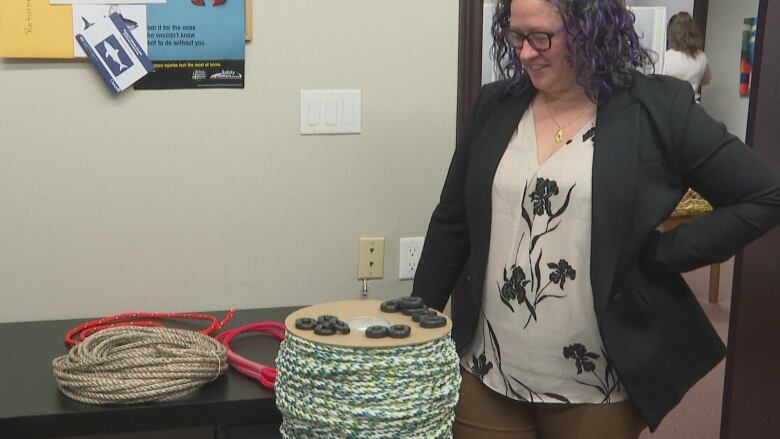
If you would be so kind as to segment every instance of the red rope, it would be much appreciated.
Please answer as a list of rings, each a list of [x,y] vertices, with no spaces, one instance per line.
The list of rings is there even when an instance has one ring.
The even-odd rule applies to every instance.
[[[235,313],[235,309],[231,309],[221,321],[211,315],[194,313],[149,313],[145,312],[120,314],[91,321],[81,324],[67,332],[65,336],[65,342],[70,346],[74,346],[82,341],[87,337],[95,332],[110,328],[126,326],[137,326],[158,327],[163,326],[162,323],[145,319],[185,319],[204,320],[211,321],[210,326],[199,331],[207,336],[219,330],[230,321]]]
[[[236,336],[246,332],[263,332],[271,335],[282,341],[285,339],[285,325],[277,322],[259,322],[246,325],[220,333],[215,338],[219,341],[226,347],[229,365],[238,371],[243,374],[259,380],[262,385],[270,389],[274,389],[277,372],[275,368],[270,366],[251,361],[233,352],[229,344],[232,339]]]

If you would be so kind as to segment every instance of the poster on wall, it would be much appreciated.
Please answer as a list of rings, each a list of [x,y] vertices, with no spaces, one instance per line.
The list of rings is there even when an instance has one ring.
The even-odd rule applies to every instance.
[[[245,0],[219,0],[206,2],[196,1],[170,1],[164,4],[151,4],[147,6],[147,40],[149,57],[153,63],[155,71],[147,75],[135,84],[135,90],[215,88],[244,88],[245,66]]]
[[[745,18],[743,22],[744,26],[742,34],[742,38],[740,66],[740,77],[739,92],[740,96],[745,97],[750,96],[750,88],[755,49],[755,44],[757,25],[757,17]]]

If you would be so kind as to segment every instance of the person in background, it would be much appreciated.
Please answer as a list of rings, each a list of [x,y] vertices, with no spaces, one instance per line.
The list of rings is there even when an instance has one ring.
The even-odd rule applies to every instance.
[[[667,27],[667,50],[665,54],[663,74],[678,78],[690,83],[695,93],[697,102],[700,101],[700,87],[709,84],[712,78],[707,57],[703,50],[703,39],[696,23],[688,12],[681,12],[671,17]]]
[[[455,439],[636,439],[647,425],[653,431],[691,386],[721,361],[726,349],[680,273],[724,260],[780,222],[780,175],[696,104],[690,83],[668,76],[642,74],[636,69],[652,61],[633,28],[634,18],[621,0],[498,0],[493,26],[493,55],[503,78],[482,88],[456,147],[438,203],[431,218],[412,291],[430,307],[443,311],[461,274],[465,280],[452,304],[453,336],[461,361],[462,382],[454,427]],[[704,196],[715,208],[690,223],[662,233],[657,230],[690,186]]]

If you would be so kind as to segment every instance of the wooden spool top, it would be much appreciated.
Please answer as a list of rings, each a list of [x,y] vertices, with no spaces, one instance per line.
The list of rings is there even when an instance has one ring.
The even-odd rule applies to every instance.
[[[436,328],[423,328],[409,316],[399,313],[384,313],[380,308],[381,300],[352,300],[348,301],[329,302],[306,307],[291,313],[285,320],[285,324],[288,331],[296,336],[315,343],[350,348],[392,348],[427,343],[445,336],[451,331],[452,325],[449,317],[445,326]],[[388,337],[375,339],[366,337],[364,331],[356,327],[360,323],[357,319],[363,317],[370,317],[384,320],[387,326],[398,324],[405,324],[411,326],[411,333],[409,337],[400,339]],[[298,318],[308,317],[316,320],[321,315],[333,315],[350,325],[351,331],[348,335],[338,333],[328,336],[318,335],[312,330],[302,330],[295,327],[295,323]],[[446,318],[443,313],[436,313]]]

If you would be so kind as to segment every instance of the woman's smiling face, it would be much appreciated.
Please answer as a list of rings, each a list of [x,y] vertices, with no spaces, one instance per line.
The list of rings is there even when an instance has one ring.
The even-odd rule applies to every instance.
[[[563,21],[555,6],[546,0],[512,0],[510,11],[509,29],[523,34],[534,32],[540,32],[553,35],[550,41],[550,48],[546,50],[536,50],[526,40],[520,49],[515,49],[517,55],[535,88],[541,91],[551,93],[567,91],[576,85],[574,71],[567,60],[570,55],[567,46],[567,35],[563,25]]]

